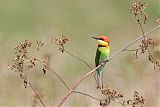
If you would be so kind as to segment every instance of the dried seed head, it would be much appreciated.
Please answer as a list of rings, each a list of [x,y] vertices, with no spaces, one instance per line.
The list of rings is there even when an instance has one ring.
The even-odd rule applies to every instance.
[[[148,3],[134,2],[136,3],[132,3],[130,9],[129,8],[130,12],[130,13],[134,14],[134,15],[136,18],[139,23],[142,16],[143,18],[144,25],[148,20],[148,15],[143,11],[150,5]]]
[[[29,84],[27,83],[29,83],[27,79],[24,79],[24,86],[26,89]]]
[[[108,99],[100,101],[100,106],[103,107],[107,107],[110,103],[110,99]]]
[[[130,100],[124,100],[124,97],[122,93],[115,90],[111,90],[108,86],[107,88],[104,88],[101,90],[102,94],[103,94],[108,97],[104,100],[101,100],[100,102],[100,106],[104,107],[108,107],[108,106],[112,100],[113,101],[114,101],[122,105],[122,107],[126,107],[124,106],[129,105],[133,107],[139,107],[137,106],[143,107],[145,99],[144,101],[144,98],[141,96],[138,95],[140,94],[136,91],[134,91],[133,99],[132,100],[128,99]]]
[[[151,39],[153,38],[145,37],[146,38],[141,41],[141,43],[143,44],[139,45],[141,52],[141,53],[145,53],[148,48],[149,47],[154,44],[154,41]]]
[[[124,96],[123,95],[121,92],[117,92],[116,90],[111,90],[107,87],[108,88],[103,88],[105,89],[101,90],[102,94],[106,95],[110,100],[123,99]]]
[[[59,46],[59,50],[63,53],[65,49],[64,50],[64,46],[69,40],[66,36],[66,34],[62,35],[61,37],[52,39],[52,41],[51,42],[56,45]]]
[[[44,44],[42,41],[36,41],[37,45],[37,51],[41,50],[40,49],[40,47],[41,49]]]
[[[134,97],[133,95],[134,99],[133,98],[132,103],[134,106],[139,105],[143,106],[144,104],[144,98],[141,96],[138,95],[140,94],[136,91],[134,91]]]
[[[28,40],[24,40],[26,41],[24,43],[20,43],[15,49],[15,56],[13,62],[15,62],[11,65],[11,69],[18,73],[21,79],[23,79],[25,88],[27,87],[28,83],[27,76],[26,78],[25,71],[27,71],[27,70],[32,68],[36,65],[35,61],[36,63],[36,59],[34,58],[31,59],[28,54],[28,49],[32,46],[32,42]]]
[[[42,70],[43,72],[43,77],[47,72],[48,68],[50,65],[50,59],[51,55],[47,53],[43,55],[43,66],[44,66]]]
[[[132,3],[132,4],[129,10],[131,10],[129,11],[135,15],[135,16],[143,14],[143,13],[147,6],[148,8],[149,4],[147,3],[135,2],[136,3]]]
[[[155,61],[154,64],[154,70],[156,71],[160,71],[160,61]]]

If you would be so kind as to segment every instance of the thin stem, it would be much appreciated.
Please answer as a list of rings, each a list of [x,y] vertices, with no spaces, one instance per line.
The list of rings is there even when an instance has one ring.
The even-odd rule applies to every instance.
[[[41,63],[46,66],[49,71],[51,71],[51,73],[57,76],[59,80],[63,83],[68,90],[70,90],[69,86],[67,84],[62,78],[63,77],[61,77],[52,69],[45,63],[40,59],[35,57],[32,55],[28,53],[32,58],[34,58]]]
[[[154,59],[149,49],[147,49],[148,53],[152,59],[153,63],[155,63]]]
[[[64,80],[54,71],[48,67],[47,66],[48,70],[49,70],[53,73],[52,74],[56,75],[60,81],[64,84],[67,89],[70,90],[69,86],[68,86]]]
[[[44,107],[46,107],[38,93],[36,91],[31,84],[31,83],[28,82],[29,85],[36,95],[40,101],[43,106]]]
[[[143,48],[137,48],[135,49],[125,49],[122,51],[135,51]]]
[[[107,99],[103,99],[97,98],[85,93],[77,91],[72,91],[72,93],[76,93],[81,94],[83,95],[91,98],[99,101],[103,101]],[[125,106],[124,102],[126,101],[121,102],[115,99],[112,99],[112,101],[114,101],[120,104],[124,107],[125,107]]]
[[[144,39],[145,39],[145,35],[143,34],[145,34],[141,23],[138,21],[138,23],[141,29]]]
[[[106,99],[101,99],[97,98],[85,93],[77,91],[72,91],[72,93],[76,93],[81,94],[85,96],[89,97],[96,100],[101,101],[105,100]]]
[[[156,62],[156,61],[151,53],[149,49],[147,49],[149,55],[151,59],[151,61],[154,65],[154,70],[157,71],[155,66]]]
[[[92,68],[87,62],[80,58],[71,53],[65,49],[64,50],[65,52],[78,60],[82,62],[90,68],[91,71],[92,69]],[[95,80],[98,85],[98,80],[97,82],[95,74],[94,72],[92,73]]]
[[[75,58],[82,62],[86,65],[91,69],[93,68],[87,63],[87,62],[76,56],[71,53],[65,49],[64,50],[65,52]]]

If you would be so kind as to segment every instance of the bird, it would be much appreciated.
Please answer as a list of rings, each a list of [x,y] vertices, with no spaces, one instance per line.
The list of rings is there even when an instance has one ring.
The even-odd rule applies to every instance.
[[[100,36],[96,37],[91,37],[97,40],[98,41],[98,45],[95,58],[95,65],[96,67],[100,65],[98,64],[100,64],[105,61],[108,60],[110,53],[110,39],[108,37],[104,36]],[[103,71],[105,64],[105,63],[102,65],[97,69],[95,75],[96,73],[96,77],[97,85],[98,85],[97,88],[103,89]]]

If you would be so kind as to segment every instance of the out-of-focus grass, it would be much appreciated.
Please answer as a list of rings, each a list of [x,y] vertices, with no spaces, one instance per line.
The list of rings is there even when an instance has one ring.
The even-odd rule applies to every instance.
[[[67,46],[67,49],[88,62],[94,68],[94,59],[97,43],[89,37],[101,34],[107,35],[111,40],[111,55],[115,52],[127,42],[137,37],[137,35],[142,34],[134,17],[134,16],[129,13],[128,9],[132,2],[133,1],[101,0],[97,1],[85,0],[62,0],[64,1],[56,0],[47,0],[49,1],[41,0],[0,0],[0,66],[1,70],[0,81],[1,86],[0,89],[0,106],[4,107],[31,106],[33,97],[32,99],[33,92],[29,89],[24,89],[23,84],[16,73],[7,69],[7,65],[11,64],[14,53],[14,47],[19,43],[27,39],[35,41],[36,40],[41,40],[45,42],[50,42],[50,37],[65,34],[69,35],[70,41]],[[160,102],[158,100],[160,97],[159,84],[159,73],[153,71],[152,64],[147,61],[147,55],[140,56],[140,58],[136,59],[129,53],[119,55],[107,65],[105,75],[105,83],[114,88],[125,93],[126,96],[130,97],[133,90],[137,90],[146,98],[146,107],[156,107]],[[56,47],[47,45],[41,52],[30,52],[39,57],[43,54],[48,53],[52,55],[51,64],[53,69],[57,72],[71,85],[73,85],[73,81],[77,80],[81,76],[89,70],[86,66],[68,55],[59,53]],[[44,77],[40,76],[42,75],[41,65],[37,66],[34,71],[28,74],[34,87],[43,95],[44,102],[49,106],[55,106],[61,98],[65,95],[67,91],[57,78],[54,77],[50,74]],[[73,95],[66,104],[69,106],[93,106],[93,105],[97,106],[99,103],[83,96]],[[150,16],[150,18],[156,18],[160,12],[159,1],[157,0],[146,0],[150,5],[146,11]],[[78,89],[85,92],[88,92],[93,95],[99,95],[96,91],[96,85],[92,77],[81,86]],[[147,31],[154,26],[153,22],[149,21],[144,27],[145,31]],[[158,32],[154,32],[152,36],[159,37]],[[80,98],[81,102],[78,102]]]

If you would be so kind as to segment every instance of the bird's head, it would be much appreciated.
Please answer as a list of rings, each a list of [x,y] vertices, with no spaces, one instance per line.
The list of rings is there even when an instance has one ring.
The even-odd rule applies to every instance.
[[[110,41],[108,37],[104,36],[100,36],[96,37],[91,37],[97,40],[98,41],[98,45],[101,46],[106,46],[106,47],[110,45]]]

